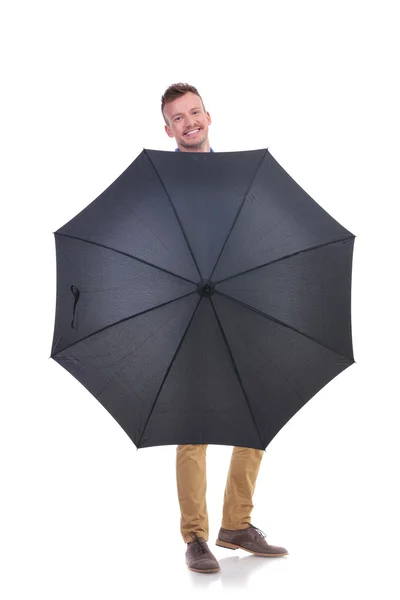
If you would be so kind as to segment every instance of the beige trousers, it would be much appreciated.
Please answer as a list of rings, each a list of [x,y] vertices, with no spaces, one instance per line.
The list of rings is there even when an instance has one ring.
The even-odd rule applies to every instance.
[[[181,515],[180,527],[182,536],[185,543],[193,541],[189,533],[193,532],[208,541],[209,527],[206,499],[206,457],[207,445],[178,445],[176,452],[176,464],[177,486]],[[251,522],[250,516],[253,509],[252,499],[255,488],[256,481],[264,451],[251,448],[233,447],[232,455],[225,488],[221,527],[228,529],[243,529],[249,526],[243,522]]]

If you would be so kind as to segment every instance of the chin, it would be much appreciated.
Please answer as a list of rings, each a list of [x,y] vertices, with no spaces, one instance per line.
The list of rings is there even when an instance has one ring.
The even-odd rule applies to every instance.
[[[189,147],[197,147],[202,145],[207,139],[207,137],[203,137],[205,138],[200,141],[198,140],[195,141],[193,140],[192,144],[188,143],[188,140],[184,139],[182,142],[182,145]]]

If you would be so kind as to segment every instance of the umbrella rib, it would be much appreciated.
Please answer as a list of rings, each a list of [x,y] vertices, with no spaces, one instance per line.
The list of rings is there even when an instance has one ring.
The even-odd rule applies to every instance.
[[[121,323],[130,319],[133,319],[147,313],[172,303],[196,293],[196,290],[194,291],[166,302],[155,306],[133,315],[131,315],[120,320],[112,323],[100,329],[95,331],[80,339],[70,344],[64,348],[51,355],[50,358],[54,358],[58,354],[87,339],[104,331],[109,328],[117,325]]]
[[[162,389],[172,367],[181,347],[196,313],[197,310],[202,298],[200,296],[198,303],[195,308],[192,316],[189,322],[185,331],[182,336],[181,340],[172,358],[169,366],[166,371],[163,379],[161,383],[155,399],[149,413],[139,440],[137,444],[137,449],[139,449],[141,441],[143,437],[150,419],[162,390]]]
[[[348,357],[338,353],[337,351],[329,347],[317,340],[311,336],[279,320],[272,316],[267,314],[256,308],[249,305],[226,294],[216,290],[214,290],[214,293],[219,295],[236,303],[258,314],[263,317],[268,319],[293,331],[307,338],[322,347],[330,351],[340,357],[354,362],[354,359]]]
[[[247,197],[257,175],[264,160],[268,153],[268,149],[266,149],[264,154],[261,159],[247,190],[244,195],[243,199],[237,213],[230,230],[222,247],[210,276],[210,281],[212,278],[212,276],[217,266],[221,256],[237,221],[245,203]]]
[[[161,184],[169,200],[173,210],[176,218],[188,247],[190,253],[199,275],[200,280],[202,280],[202,276],[200,270],[186,234],[178,214],[169,194],[156,168],[146,150],[144,148],[144,152],[148,158],[155,172],[158,177]]]
[[[154,264],[132,255],[128,253],[97,242],[90,241],[79,237],[68,234],[59,233],[55,232],[55,235],[71,238],[100,247],[104,248],[123,255],[138,261],[148,266],[152,267],[161,271],[190,283],[197,285],[197,283],[193,281]]]
[[[210,297],[210,301],[221,332],[221,334],[226,345],[233,367],[235,373],[237,377],[244,396],[247,403],[250,414],[253,421],[254,426],[258,435],[262,446],[264,446],[264,444],[253,413],[250,405],[249,400],[243,385],[241,377],[238,370],[237,366],[227,339],[221,323],[218,316],[216,309]]]
[[[336,244],[354,240],[355,236],[351,234],[351,236],[337,240],[335,240],[321,244],[292,253],[271,261],[241,272],[215,282],[214,281],[214,285],[222,283],[234,278],[248,273],[272,264],[291,258],[300,254],[309,252],[332,244]]]

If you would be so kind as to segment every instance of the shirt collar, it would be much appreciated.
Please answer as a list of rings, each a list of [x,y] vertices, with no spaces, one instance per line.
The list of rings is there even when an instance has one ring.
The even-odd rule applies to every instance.
[[[179,148],[177,148],[176,147],[175,152],[180,152]],[[210,146],[210,152],[214,152],[214,151]]]

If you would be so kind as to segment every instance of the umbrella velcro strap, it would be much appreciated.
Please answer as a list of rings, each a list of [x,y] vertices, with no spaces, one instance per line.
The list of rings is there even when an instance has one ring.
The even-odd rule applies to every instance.
[[[71,324],[71,328],[74,328],[75,326],[74,322],[75,320],[75,316],[76,306],[79,299],[80,293],[79,289],[75,286],[73,285],[72,284],[70,288],[73,294],[75,299],[74,301],[73,312],[73,316]]]

